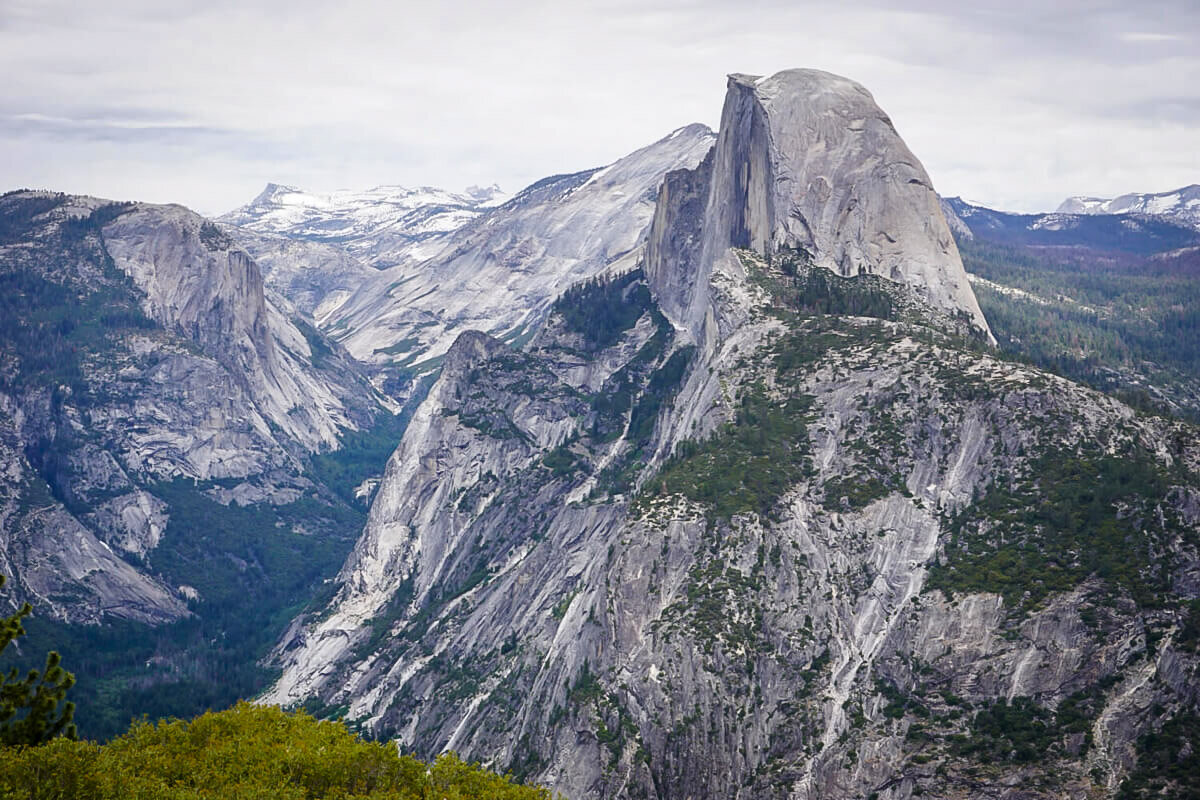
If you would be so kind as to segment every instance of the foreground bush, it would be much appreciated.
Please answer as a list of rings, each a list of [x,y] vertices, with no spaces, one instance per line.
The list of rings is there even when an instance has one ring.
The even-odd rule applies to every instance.
[[[400,800],[463,800],[482,798],[501,800],[550,800],[546,789],[520,786],[446,754],[430,765],[399,754],[393,744],[362,741],[337,722],[321,722],[303,713],[291,714],[272,708],[241,703],[230,710],[206,714],[192,721],[136,722],[126,734],[105,745],[60,739],[37,747],[0,748],[0,798],[18,800],[191,800],[213,798],[233,800],[301,800],[362,798]]]

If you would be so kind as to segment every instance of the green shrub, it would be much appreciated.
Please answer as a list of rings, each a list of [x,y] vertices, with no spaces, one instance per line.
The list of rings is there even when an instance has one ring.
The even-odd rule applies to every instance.
[[[319,721],[302,712],[294,714],[240,702],[236,707],[185,721],[136,722],[127,733],[107,744],[59,740],[37,747],[0,749],[0,796],[14,800],[99,800],[134,798],[149,800],[195,800],[217,798],[304,800],[364,798],[464,800],[479,798],[518,800],[550,798],[547,789],[521,786],[446,753],[430,765],[400,754],[394,744],[362,741],[338,722]]]

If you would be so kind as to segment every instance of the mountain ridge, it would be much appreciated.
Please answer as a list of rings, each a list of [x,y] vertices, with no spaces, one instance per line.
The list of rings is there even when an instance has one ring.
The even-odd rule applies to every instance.
[[[1103,198],[1083,196],[1070,197],[1063,201],[1057,209],[1057,213],[1096,215],[1127,214],[1145,214],[1165,216],[1200,228],[1200,184],[1192,184],[1175,190],[1156,193],[1127,193],[1114,198]]]
[[[217,217],[217,221],[262,233],[284,235],[294,238],[342,245],[353,255],[378,268],[419,261],[435,254],[445,237],[476,217],[486,209],[502,203],[507,197],[496,185],[487,188],[471,187],[461,194],[431,187],[410,188],[397,185],[384,185],[361,191],[341,190],[325,194],[313,194],[288,185],[270,183],[249,203]]]
[[[777,174],[751,78],[734,76],[717,145],[694,167],[668,172],[658,194],[644,267],[583,283],[555,302],[540,330],[519,350],[481,332],[462,332],[387,468],[363,535],[340,573],[332,602],[297,621],[272,655],[282,674],[265,701],[340,710],[365,728],[412,748],[455,749],[579,797],[911,797],[922,793],[1002,796],[1015,776],[1031,797],[1105,795],[1134,773],[1139,736],[1196,705],[1190,684],[1200,664],[1179,633],[1196,593],[1200,440],[1180,421],[1141,417],[1113,398],[995,355],[970,309],[953,301],[967,283],[937,296],[936,270],[910,280],[821,257],[838,251],[838,239],[804,239],[771,209]],[[1045,741],[1027,758],[1015,739],[1010,714],[1036,721]],[[1088,525],[1038,512],[1043,494],[1078,504]],[[948,228],[921,225],[930,253],[947,253]],[[938,213],[932,189],[904,179],[898,186]],[[885,177],[856,191],[886,198],[895,185]],[[879,153],[866,148],[853,156],[873,164]]]

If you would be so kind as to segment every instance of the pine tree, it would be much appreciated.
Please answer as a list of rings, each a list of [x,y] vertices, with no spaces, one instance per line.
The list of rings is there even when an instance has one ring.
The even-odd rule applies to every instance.
[[[23,679],[15,666],[7,675],[0,675],[0,743],[6,746],[37,745],[59,736],[75,739],[76,727],[73,722],[75,704],[65,699],[68,691],[75,683],[74,676],[62,668],[60,655],[52,650],[47,656],[45,671],[30,670]],[[32,606],[26,602],[16,613],[8,617],[0,617],[0,655],[13,642],[25,633],[22,623],[23,618],[32,612]],[[0,588],[6,581],[5,576],[0,575]]]

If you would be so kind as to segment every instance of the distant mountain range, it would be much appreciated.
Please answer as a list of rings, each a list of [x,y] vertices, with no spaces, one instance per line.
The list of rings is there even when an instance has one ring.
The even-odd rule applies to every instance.
[[[1015,245],[1036,246],[1085,247],[1146,255],[1200,244],[1200,230],[1177,216],[1139,213],[1110,213],[1098,211],[1083,213],[1057,212],[1045,214],[1022,214],[999,211],[970,203],[958,197],[942,198],[942,212],[957,235]]]
[[[1176,190],[1162,193],[1135,193],[1125,194],[1111,199],[1079,196],[1067,198],[1057,209],[1056,213],[1090,215],[1145,214],[1161,215],[1200,227],[1200,184],[1193,184]]]
[[[491,207],[502,203],[508,197],[498,186],[470,187],[462,194],[430,187],[379,186],[365,191],[339,191],[328,194],[314,194],[295,187],[269,183],[259,195],[249,203],[218,218],[223,222],[258,232],[339,245],[370,264],[380,268],[419,261],[435,254],[447,236]]]

